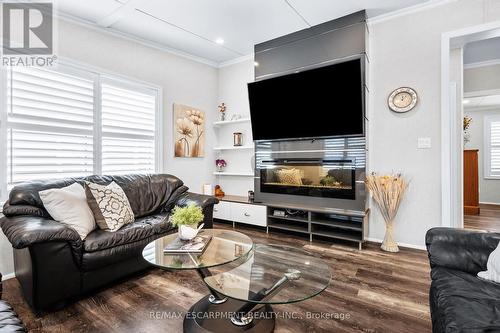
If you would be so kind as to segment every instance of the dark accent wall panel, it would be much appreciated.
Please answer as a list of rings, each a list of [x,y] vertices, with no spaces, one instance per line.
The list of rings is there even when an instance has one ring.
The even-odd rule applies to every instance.
[[[365,212],[366,196],[364,182],[366,170],[367,146],[366,137],[346,137],[318,138],[314,140],[260,141],[255,143],[256,158],[255,179],[255,201],[269,203],[290,203],[305,207],[326,207],[361,211]],[[353,59],[362,59],[362,73],[363,105],[365,105],[369,90],[366,80],[369,63],[369,58],[367,52],[369,30],[366,21],[366,14],[364,10],[306,29],[259,44],[255,45],[255,81],[262,80],[299,71],[321,67]],[[354,158],[356,167],[356,193],[355,200],[324,198],[265,193],[260,190],[260,180],[259,163],[264,158],[271,158],[276,156],[285,157],[299,156],[303,157]],[[368,119],[365,113],[365,132]]]
[[[255,60],[258,64],[255,69],[255,79],[258,80],[286,74],[298,70],[324,66],[352,57],[366,54],[366,41],[368,32],[367,28],[365,10],[356,13],[281,37],[259,44],[255,45]]]

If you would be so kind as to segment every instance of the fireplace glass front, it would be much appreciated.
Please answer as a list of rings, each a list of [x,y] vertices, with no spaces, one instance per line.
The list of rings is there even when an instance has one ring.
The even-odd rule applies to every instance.
[[[260,172],[261,192],[297,195],[335,198],[350,199],[355,199],[355,164],[353,160],[328,160],[306,159],[281,159],[277,160],[262,161]]]

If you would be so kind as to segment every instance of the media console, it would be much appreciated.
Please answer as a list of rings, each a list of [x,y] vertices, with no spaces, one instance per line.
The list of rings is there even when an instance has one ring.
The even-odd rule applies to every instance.
[[[365,234],[369,211],[360,211],[328,208],[306,207],[290,204],[266,204],[249,202],[247,198],[242,196],[226,196],[219,199],[220,203],[214,206],[214,218],[232,222],[234,228],[238,222],[260,227],[265,227],[267,233],[284,231],[308,237],[311,243],[316,239],[329,240],[339,240],[356,243],[361,251],[365,238]]]

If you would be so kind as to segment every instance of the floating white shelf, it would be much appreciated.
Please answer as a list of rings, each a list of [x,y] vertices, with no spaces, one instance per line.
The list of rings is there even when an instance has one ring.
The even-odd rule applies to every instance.
[[[234,176],[249,177],[253,177],[254,175],[253,173],[237,172],[214,172],[214,175],[219,176]]]
[[[250,149],[254,149],[254,146],[245,145],[243,146],[228,146],[214,147],[213,149],[217,151],[224,150],[237,150]]]
[[[249,122],[250,120],[250,118],[240,118],[242,119],[233,120],[221,121],[217,121],[213,123],[214,128],[215,127],[218,127],[224,125],[236,124],[240,123]]]

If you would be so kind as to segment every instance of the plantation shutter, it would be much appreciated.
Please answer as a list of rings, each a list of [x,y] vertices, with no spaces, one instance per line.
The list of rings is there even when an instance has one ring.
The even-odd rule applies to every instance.
[[[489,175],[493,177],[500,177],[500,119],[496,118],[490,122],[490,140],[489,144],[490,150],[490,166],[489,164],[490,171]]]
[[[157,98],[156,91],[137,87],[130,87],[106,80],[102,84],[101,88],[102,116],[102,174],[151,173],[155,172],[155,130],[156,102]]]
[[[8,107],[7,112],[7,182],[9,187],[21,182],[36,179],[41,179],[80,176],[92,174],[94,169],[93,146],[94,90],[92,77],[38,68],[13,67],[8,75],[7,88]]]

